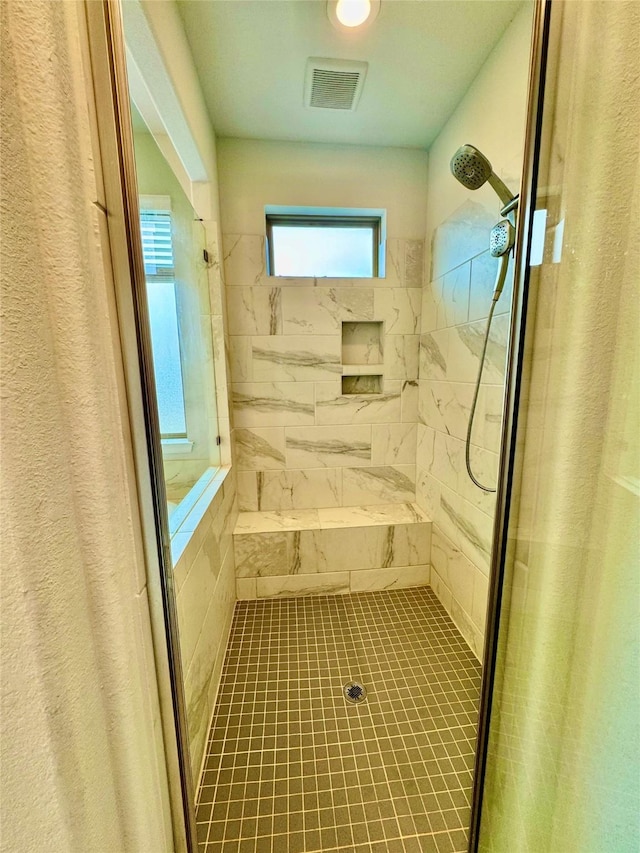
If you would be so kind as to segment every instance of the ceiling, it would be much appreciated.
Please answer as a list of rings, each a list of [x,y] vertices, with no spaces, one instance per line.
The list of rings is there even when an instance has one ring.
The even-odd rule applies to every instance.
[[[325,0],[179,0],[178,4],[215,131],[218,136],[422,148],[428,148],[469,87],[491,51],[522,4],[521,0],[382,0],[379,17],[363,31],[337,32],[328,19]],[[312,56],[365,61],[370,63],[363,93],[356,112],[309,109],[302,104],[306,60]]]

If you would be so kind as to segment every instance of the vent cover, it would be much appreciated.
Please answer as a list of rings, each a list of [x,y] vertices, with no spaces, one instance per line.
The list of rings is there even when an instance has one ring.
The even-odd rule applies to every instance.
[[[361,95],[368,66],[366,62],[310,57],[307,63],[304,98],[305,106],[313,108],[350,111],[355,110]]]

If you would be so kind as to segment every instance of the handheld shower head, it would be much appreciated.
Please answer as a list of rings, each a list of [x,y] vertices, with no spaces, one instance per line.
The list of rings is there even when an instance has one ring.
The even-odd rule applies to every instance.
[[[497,302],[503,289],[506,278],[508,266],[509,254],[515,242],[515,230],[508,219],[503,219],[492,228],[490,235],[490,255],[500,259],[500,262],[493,293],[493,302]]]
[[[503,219],[493,227],[490,233],[490,254],[494,257],[501,257],[507,255],[515,243],[515,230],[509,219]]]
[[[488,181],[499,197],[504,207],[509,205],[517,198],[510,191],[501,179],[494,173],[490,162],[478,149],[468,143],[458,149],[451,160],[450,166],[453,176],[465,187],[472,190],[477,190]]]

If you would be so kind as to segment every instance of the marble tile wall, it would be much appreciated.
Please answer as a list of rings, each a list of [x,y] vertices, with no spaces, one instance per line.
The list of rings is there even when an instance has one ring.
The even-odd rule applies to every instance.
[[[391,240],[387,246],[387,277],[376,279],[297,279],[266,276],[264,237],[227,234],[223,238],[229,342],[234,458],[236,462],[239,505],[242,511],[302,509],[413,501],[415,497],[420,315],[422,302],[423,240]],[[342,376],[355,372],[342,364],[360,360],[383,379],[345,383],[344,390],[362,388],[363,393],[343,394]],[[372,338],[375,323],[382,324],[378,343]],[[343,342],[342,323],[350,323]]]
[[[433,232],[431,275],[423,290],[419,362],[417,448],[417,502],[433,521],[432,562],[432,586],[478,657],[482,652],[495,497],[478,489],[467,476],[465,461],[465,438],[498,261],[488,254],[488,234],[497,219],[481,205],[469,201]],[[496,483],[512,284],[512,269],[494,315],[472,438],[471,463],[477,479],[493,488]]]
[[[235,553],[238,598],[245,598],[353,592],[424,585],[429,582],[429,564],[431,545],[431,524],[422,511],[413,503],[374,506],[240,513],[233,537]]]
[[[172,550],[183,673],[187,707],[191,762],[195,786],[198,780],[206,743],[206,737],[213,711],[236,597],[234,552],[232,534],[238,516],[235,481],[231,468],[222,470],[209,490],[213,495],[206,493],[196,504],[172,540]]]

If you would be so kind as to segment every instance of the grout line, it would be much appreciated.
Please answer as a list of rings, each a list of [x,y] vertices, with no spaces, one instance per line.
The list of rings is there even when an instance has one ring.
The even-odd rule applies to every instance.
[[[293,851],[347,850],[370,853],[389,843],[406,853],[419,853],[422,839],[430,838],[436,850],[466,850],[466,831],[480,674],[478,664],[433,592],[424,588],[334,596],[237,602],[212,727],[208,740],[206,772],[215,774],[215,786],[202,786],[198,798],[208,841],[201,849],[209,852],[270,853],[282,849]],[[370,694],[365,704],[349,705],[342,699],[341,686],[348,678],[362,679]],[[257,782],[250,781],[251,767],[257,768]]]

